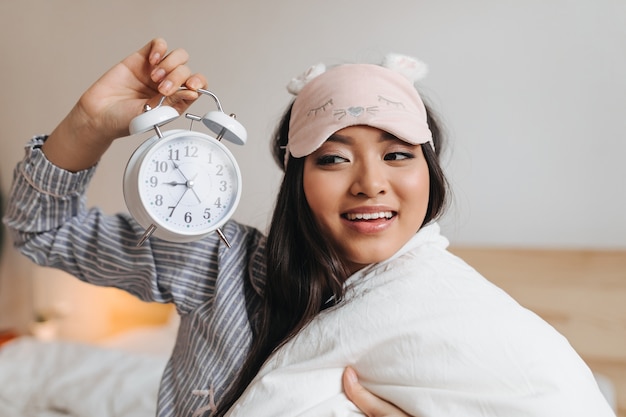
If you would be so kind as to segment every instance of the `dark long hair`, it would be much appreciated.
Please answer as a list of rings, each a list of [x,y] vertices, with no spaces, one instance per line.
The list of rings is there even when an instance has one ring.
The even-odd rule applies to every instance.
[[[284,167],[285,147],[287,143],[291,105],[283,116],[275,132],[272,144],[272,150],[275,161],[285,172],[278,196],[269,231],[266,250],[267,274],[263,297],[263,305],[257,316],[253,318],[253,341],[246,360],[234,384],[219,403],[216,416],[223,416],[245,390],[270,355],[294,336],[322,310],[341,301],[344,295],[343,282],[349,277],[349,271],[331,245],[320,231],[306,200],[303,188],[304,158],[290,158],[286,167]],[[439,158],[443,145],[442,131],[431,110],[427,106],[428,124],[433,135],[434,151],[430,145],[421,146],[429,168],[430,180],[430,194],[424,225],[442,215],[447,199],[447,182],[439,163]]]

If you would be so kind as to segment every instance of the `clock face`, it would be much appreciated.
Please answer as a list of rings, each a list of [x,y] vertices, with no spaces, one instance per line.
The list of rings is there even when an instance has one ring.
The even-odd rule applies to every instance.
[[[217,229],[230,218],[237,206],[241,191],[241,175],[235,159],[225,146],[213,138],[197,132],[179,131],[158,140],[149,148],[140,164],[137,177],[138,193],[142,205],[154,224],[159,228],[164,228],[177,234],[195,236],[208,233]]]

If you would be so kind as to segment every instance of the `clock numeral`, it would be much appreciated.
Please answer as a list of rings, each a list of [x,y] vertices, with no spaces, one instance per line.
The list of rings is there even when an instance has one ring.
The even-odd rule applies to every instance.
[[[155,172],[159,173],[160,172],[167,172],[168,168],[168,166],[167,162],[163,161],[154,161],[155,165]]]
[[[172,216],[176,208],[176,206],[168,206],[168,209],[170,209],[170,212],[169,217],[173,217]]]
[[[211,215],[210,208],[205,208],[203,216],[203,218],[207,219],[207,220],[211,218]]]
[[[191,146],[187,145],[189,146],[185,146],[185,157],[191,157],[193,158],[198,157],[198,150],[197,146]]]
[[[184,221],[189,224],[190,222],[191,224],[192,220],[191,212],[186,212],[184,216]]]
[[[179,161],[179,150],[177,149],[170,149],[169,152],[169,160]]]
[[[158,178],[155,176],[151,176],[149,182],[151,187],[154,188],[158,186]]]
[[[163,203],[163,196],[159,194],[155,196],[155,205],[157,206],[161,206]]]
[[[223,176],[224,166],[220,164],[215,167],[217,167],[217,171],[215,175],[218,176]]]
[[[222,208],[221,198],[218,197],[215,201],[214,204],[215,207],[219,209]]]
[[[227,185],[228,185],[227,181],[223,180],[221,182],[220,180],[220,185],[219,190],[223,192],[225,192],[227,189]]]

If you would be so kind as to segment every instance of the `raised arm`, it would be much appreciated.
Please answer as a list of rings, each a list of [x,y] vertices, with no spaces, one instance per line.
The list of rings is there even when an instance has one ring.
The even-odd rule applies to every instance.
[[[193,74],[187,65],[189,54],[183,49],[167,50],[167,43],[162,39],[155,39],[113,67],[95,82],[82,96],[70,112],[49,136],[42,148],[48,160],[59,167],[74,172],[89,168],[97,162],[115,139],[128,135],[128,126],[133,117],[140,115],[146,102],[153,107],[157,105],[162,96],[167,96],[167,104],[175,108],[181,113],[198,98],[197,89],[206,87],[207,82],[202,74]],[[179,90],[179,86],[186,86],[187,90]]]
[[[167,43],[161,39],[154,39],[106,72],[85,91],[69,113],[46,139],[40,136],[32,139],[28,144],[26,154],[17,166],[4,220],[15,247],[36,263],[61,269],[83,280],[94,284],[122,288],[146,300],[169,302],[175,293],[173,279],[180,267],[167,255],[173,251],[163,241],[137,249],[136,243],[144,230],[124,212],[109,216],[96,207],[87,207],[85,193],[94,171],[94,166],[115,139],[128,135],[128,127],[131,119],[142,113],[145,103],[155,107],[163,96],[167,96],[166,104],[173,106],[181,113],[199,96],[194,90],[206,86],[204,75],[192,74],[187,64],[189,57],[184,49],[167,50]],[[175,259],[196,256],[204,262],[194,269],[202,277],[209,277],[209,271],[217,270],[212,259],[216,256],[218,239],[212,239],[189,247]],[[180,91],[180,85],[188,88]]]

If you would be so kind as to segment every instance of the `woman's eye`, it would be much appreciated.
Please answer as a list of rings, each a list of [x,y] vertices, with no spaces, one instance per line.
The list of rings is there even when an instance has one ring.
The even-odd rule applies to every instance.
[[[394,161],[414,158],[414,154],[407,152],[391,152],[393,153],[389,153],[384,156],[384,160],[390,161]]]
[[[322,166],[327,165],[331,165],[340,163],[348,161],[346,159],[337,155],[325,155],[318,158],[317,159],[317,164]]]

